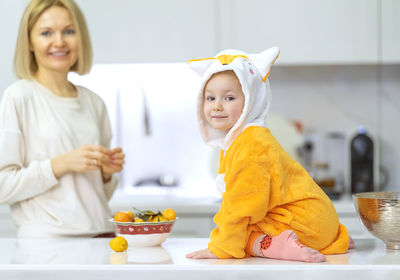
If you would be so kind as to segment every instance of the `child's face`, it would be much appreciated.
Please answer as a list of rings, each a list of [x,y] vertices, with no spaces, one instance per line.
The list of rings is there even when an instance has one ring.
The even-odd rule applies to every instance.
[[[226,131],[233,127],[242,113],[245,99],[242,90],[241,85],[237,77],[232,70],[214,74],[206,84],[204,90],[204,114],[207,121],[213,128]]]

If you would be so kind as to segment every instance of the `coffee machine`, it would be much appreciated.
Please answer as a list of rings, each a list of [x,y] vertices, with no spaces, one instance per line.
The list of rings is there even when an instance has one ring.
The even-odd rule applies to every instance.
[[[339,199],[345,192],[345,168],[346,156],[345,158],[346,142],[345,136],[342,132],[335,131],[330,132],[310,133],[304,135],[304,144],[300,147],[299,152],[302,164],[314,180],[331,199]]]
[[[344,132],[335,131],[320,133],[309,133],[304,136],[305,141],[299,150],[302,164],[316,182],[327,194],[332,199],[337,199],[344,195],[350,195],[354,193],[379,191],[383,185],[384,187],[389,179],[387,170],[379,164],[379,150],[377,138],[374,134],[361,126],[353,132],[346,135]]]
[[[378,143],[375,137],[364,127],[359,127],[349,140],[349,170],[348,183],[351,193],[371,192],[379,190],[379,170]]]

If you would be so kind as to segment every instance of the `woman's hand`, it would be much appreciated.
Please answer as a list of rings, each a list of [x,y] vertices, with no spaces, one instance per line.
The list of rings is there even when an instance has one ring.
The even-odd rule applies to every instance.
[[[113,150],[110,150],[102,146],[94,145],[84,145],[77,149],[51,159],[51,163],[54,175],[57,179],[64,174],[70,172],[81,172],[97,170],[103,166],[103,165],[108,164],[112,161],[111,155]]]
[[[187,258],[198,259],[218,259],[218,258],[215,254],[211,253],[208,249],[204,249],[202,250],[197,251],[187,254],[186,256]]]
[[[119,172],[123,169],[123,165],[126,161],[124,159],[125,155],[120,147],[117,147],[109,151],[109,155],[110,159],[109,161],[103,161],[101,167],[102,171],[103,181],[106,182],[110,180],[112,174],[118,172]]]

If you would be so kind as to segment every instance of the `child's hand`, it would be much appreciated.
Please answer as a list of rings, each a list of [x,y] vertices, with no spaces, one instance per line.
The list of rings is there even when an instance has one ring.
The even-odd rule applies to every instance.
[[[198,259],[218,259],[218,257],[216,256],[207,249],[203,249],[203,250],[196,251],[188,254],[186,256],[187,258]]]

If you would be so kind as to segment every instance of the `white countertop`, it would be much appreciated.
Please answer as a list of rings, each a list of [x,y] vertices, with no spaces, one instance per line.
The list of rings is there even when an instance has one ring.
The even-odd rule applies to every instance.
[[[185,254],[192,251],[205,248],[209,239],[178,239],[170,238],[160,247],[138,248],[129,248],[126,253],[114,253],[108,246],[109,239],[11,239],[1,238],[0,243],[0,279],[55,279],[59,280],[68,279],[121,279],[125,278],[134,279],[185,279],[189,277],[191,280],[202,279],[279,279],[316,279],[321,277],[325,280],[342,278],[347,279],[400,279],[400,251],[386,250],[383,243],[376,239],[355,239],[356,249],[350,250],[347,254],[327,256],[327,262],[315,264],[259,258],[216,260],[195,260],[185,258]]]

